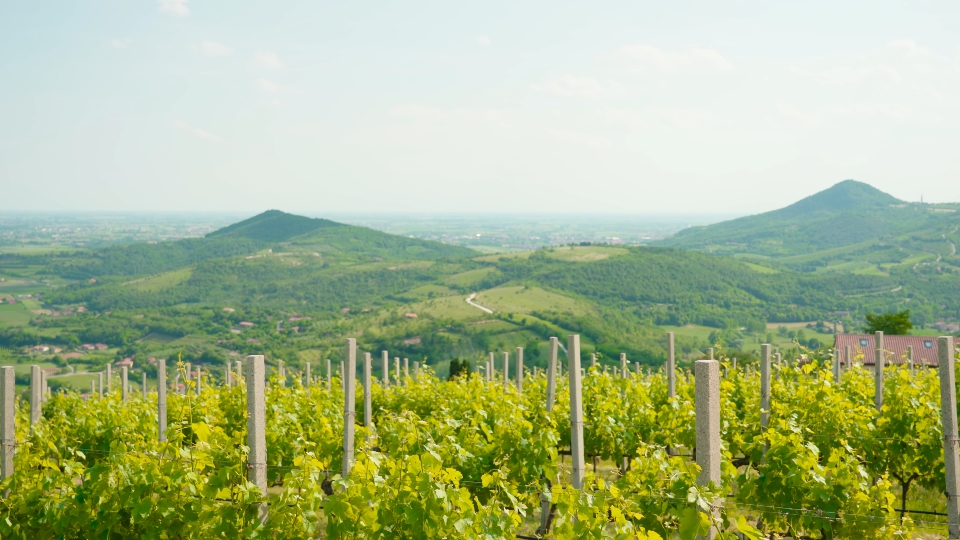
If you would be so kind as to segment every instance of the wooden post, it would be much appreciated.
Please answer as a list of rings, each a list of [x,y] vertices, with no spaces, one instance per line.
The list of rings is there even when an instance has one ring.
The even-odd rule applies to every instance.
[[[354,380],[356,368],[356,340],[348,337],[345,348],[345,362],[342,364],[345,370],[340,372],[344,382],[345,395],[344,400],[344,423],[343,462],[342,477],[346,478],[350,472],[354,458],[355,403]]]
[[[771,394],[771,345],[762,343],[761,348],[760,371],[761,375],[760,386],[760,417],[761,433],[765,430],[769,422]]]
[[[942,426],[945,467],[949,539],[955,539],[960,538],[960,481],[960,455],[958,455],[958,434],[955,377],[955,357],[954,342],[952,337],[938,337],[937,342],[938,366],[940,383]]]
[[[167,439],[165,433],[167,426],[167,412],[166,389],[166,372],[165,359],[157,359],[157,376],[158,398],[158,440],[164,443]]]
[[[580,344],[579,335],[569,335],[567,351],[568,359],[570,407],[571,442],[572,475],[571,484],[574,489],[582,490],[585,472],[583,438],[583,421],[581,383],[580,354]]]
[[[128,399],[129,385],[128,376],[129,372],[128,370],[128,366],[122,366],[121,372],[122,382],[122,401],[126,403]]]
[[[383,350],[381,354],[382,358],[382,383],[385,389],[389,386],[389,358],[388,351]]]
[[[15,368],[11,366],[3,366],[0,370],[0,480],[4,480],[12,475],[14,471],[14,459],[16,444],[15,421]]]
[[[248,480],[259,488],[261,498],[265,500],[267,496],[267,462],[265,432],[265,368],[263,355],[247,355],[245,374],[247,390],[247,413],[248,445],[249,449],[248,458]],[[267,506],[265,502],[260,504],[259,517],[261,523],[265,523],[267,516]]]
[[[718,488],[721,484],[721,459],[720,416],[720,395],[719,363],[715,360],[700,360],[695,363],[696,423],[696,460],[701,469],[697,482],[701,486],[713,484]],[[711,525],[710,531],[703,537],[710,540],[716,537],[717,529]],[[718,509],[714,508],[715,518],[719,518]]]
[[[523,347],[516,347],[516,386],[518,394],[522,396],[523,382]]]
[[[875,334],[875,406],[878,413],[881,412],[883,404],[883,389],[884,383],[883,379],[885,358],[883,332],[878,330]]]
[[[371,435],[369,431],[372,425],[372,359],[370,353],[364,353],[364,370],[363,377],[364,399],[364,427],[368,429],[368,440]]]
[[[676,395],[676,375],[675,352],[674,332],[668,332],[667,364],[666,365],[667,377],[668,397],[673,399]]]
[[[505,393],[508,389],[509,383],[509,353],[504,351],[503,356],[503,389]]]
[[[557,337],[550,337],[549,342],[548,363],[546,376],[547,376],[546,410],[548,413],[552,412],[553,406],[555,401],[556,387],[558,348],[559,343]]]

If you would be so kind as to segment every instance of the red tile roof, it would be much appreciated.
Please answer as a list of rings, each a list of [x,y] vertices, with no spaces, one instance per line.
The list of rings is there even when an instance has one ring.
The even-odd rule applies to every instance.
[[[885,364],[905,364],[907,360],[907,352],[909,347],[913,346],[913,357],[916,365],[937,366],[937,337],[924,336],[884,335]],[[842,359],[845,352],[845,347],[850,346],[854,357],[863,353],[863,365],[875,365],[875,334],[836,334],[834,346],[838,351]]]

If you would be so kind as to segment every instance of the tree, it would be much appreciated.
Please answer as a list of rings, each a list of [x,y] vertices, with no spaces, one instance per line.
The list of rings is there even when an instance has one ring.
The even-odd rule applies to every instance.
[[[864,328],[864,332],[871,334],[880,331],[888,335],[907,335],[913,327],[910,317],[910,310],[905,310],[897,313],[877,314],[866,314],[867,323]]]

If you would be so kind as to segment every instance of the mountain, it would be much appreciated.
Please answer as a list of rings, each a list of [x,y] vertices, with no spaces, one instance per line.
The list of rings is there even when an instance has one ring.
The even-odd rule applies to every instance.
[[[106,276],[123,276],[146,275],[169,271],[211,260],[251,255],[267,250],[317,253],[327,263],[348,260],[354,262],[379,259],[398,260],[428,260],[474,256],[475,252],[467,248],[430,241],[397,236],[367,228],[290,214],[277,210],[270,210],[210,233],[205,237],[153,244],[143,243],[110,247],[86,253],[74,253],[56,259],[52,265],[56,274],[73,279],[100,278]]]
[[[925,236],[945,234],[956,220],[955,210],[905,202],[861,182],[846,180],[782,209],[707,226],[689,228],[662,242],[666,246],[731,254],[750,254],[776,258],[796,256],[871,242],[888,242],[900,236],[915,233]]]
[[[267,242],[281,242],[322,228],[335,227],[350,227],[330,220],[310,218],[286,213],[278,210],[269,210],[243,221],[228,226],[208,234],[206,238],[213,238],[227,236],[245,238]]]

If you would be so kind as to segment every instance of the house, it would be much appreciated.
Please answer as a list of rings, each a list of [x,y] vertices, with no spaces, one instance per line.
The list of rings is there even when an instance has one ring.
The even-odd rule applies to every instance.
[[[92,344],[82,344],[81,347],[81,349],[86,350],[92,350],[96,349],[96,346]]]
[[[938,366],[936,338],[931,336],[893,335],[884,335],[885,364],[906,364],[908,349],[912,347],[914,363],[917,365]],[[843,358],[847,345],[851,348],[853,359],[862,354],[862,364],[871,366],[875,364],[875,334],[836,334],[834,346],[845,365],[847,360]]]
[[[239,326],[246,327],[253,327],[254,325],[254,323],[247,321],[243,321],[239,323]]]
[[[228,307],[224,307],[222,310],[222,311],[227,312],[234,312],[235,310],[234,308]]]
[[[404,316],[408,318],[418,318],[418,315],[415,313],[406,313]]]
[[[130,358],[124,358],[124,359],[115,363],[115,366],[119,367],[123,367],[125,366],[129,368],[133,368],[133,360]]]
[[[95,346],[97,350],[104,350],[108,349],[108,345],[100,343],[99,343],[95,345]]]

